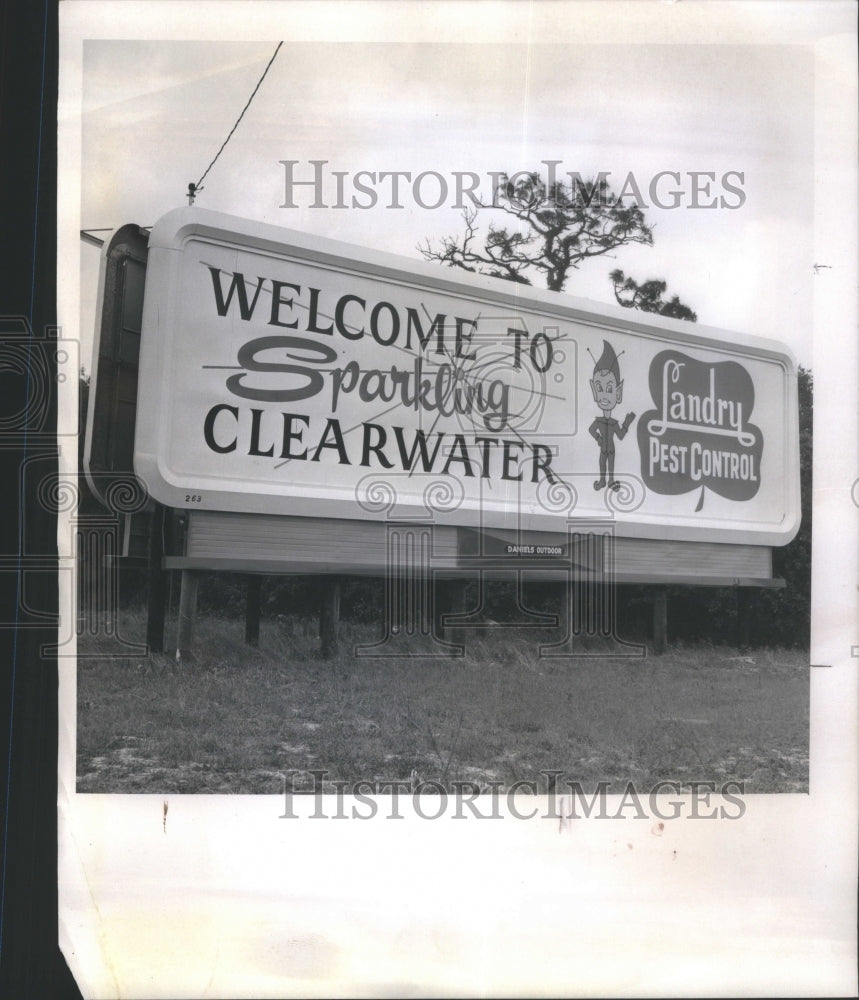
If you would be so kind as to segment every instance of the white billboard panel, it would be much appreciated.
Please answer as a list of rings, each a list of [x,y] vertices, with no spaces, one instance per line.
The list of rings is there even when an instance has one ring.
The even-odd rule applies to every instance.
[[[619,535],[777,545],[791,540],[799,524],[798,430],[795,362],[780,343],[602,305],[189,207],[164,215],[150,236],[140,360],[134,468],[154,497],[170,507],[338,518],[432,517],[437,523],[564,532],[569,518],[612,516]]]

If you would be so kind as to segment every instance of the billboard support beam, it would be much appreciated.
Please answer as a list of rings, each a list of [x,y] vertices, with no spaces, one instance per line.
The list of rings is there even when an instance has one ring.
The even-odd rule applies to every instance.
[[[259,575],[250,575],[247,580],[246,593],[245,643],[252,647],[259,647],[259,630],[261,610],[261,601],[262,579]]]
[[[148,590],[146,643],[152,653],[164,653],[165,618],[167,594],[166,575],[167,571],[162,566],[163,554],[163,536],[165,521],[165,508],[156,502],[150,520],[147,578]]]
[[[199,575],[196,571],[183,570],[181,574],[179,614],[178,618],[176,660],[190,659],[197,605],[197,596]]]
[[[753,591],[748,587],[737,586],[735,590],[736,610],[736,642],[739,649],[749,648],[750,643]]]
[[[341,588],[341,582],[338,576],[323,578],[320,614],[320,626],[321,654],[324,659],[330,659],[336,657],[338,650],[338,638]]]
[[[663,654],[667,647],[667,590],[665,586],[654,587],[653,604],[653,652],[657,655]]]
[[[436,614],[435,631],[440,637],[453,626],[445,624],[445,618],[451,615],[457,615],[461,617],[466,614],[466,590],[468,582],[466,579],[444,579],[437,582],[436,598],[435,603]]]

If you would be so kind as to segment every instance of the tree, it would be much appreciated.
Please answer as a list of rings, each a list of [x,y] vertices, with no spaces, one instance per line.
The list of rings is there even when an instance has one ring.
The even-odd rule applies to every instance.
[[[532,272],[541,273],[549,290],[562,292],[571,273],[587,259],[609,254],[619,247],[635,243],[653,246],[653,234],[636,202],[628,205],[614,194],[604,177],[594,181],[572,180],[569,185],[556,181],[547,186],[536,171],[517,175],[515,181],[502,174],[490,204],[479,203],[479,207],[502,212],[520,222],[516,230],[490,224],[481,249],[476,208],[464,209],[465,234],[443,238],[436,248],[428,240],[417,248],[427,260],[433,260],[470,271],[530,285]],[[694,322],[697,315],[675,296],[665,303],[666,282],[651,279],[640,285],[617,269],[610,275],[619,304]]]
[[[613,194],[604,178],[591,182],[554,182],[548,187],[537,172],[530,172],[513,181],[503,174],[490,204],[480,203],[480,208],[502,212],[520,222],[516,230],[490,224],[483,246],[479,246],[476,208],[464,210],[465,232],[462,237],[445,237],[437,248],[428,241],[417,248],[427,260],[434,260],[470,271],[531,285],[531,272],[541,273],[549,290],[562,291],[571,273],[587,259],[607,254],[621,246],[635,243],[652,246],[652,229],[647,225],[641,208],[635,203],[627,205]]]
[[[813,392],[813,372],[800,366],[798,370],[799,449],[801,503],[801,523],[796,537],[787,545],[773,550],[773,574],[784,578],[786,585],[785,589],[764,592],[759,596],[757,640],[775,644],[788,644],[806,647],[810,641],[811,562],[812,534]]]
[[[666,282],[658,279],[650,279],[640,284],[619,269],[615,269],[610,274],[616,300],[622,306],[693,322],[697,322],[697,314],[674,295],[668,302],[663,299],[667,286]]]
[[[787,646],[807,648],[810,642],[812,470],[813,401],[813,374],[808,369],[798,367],[799,457],[802,519],[796,536],[788,545],[773,548],[773,576],[785,579],[786,587],[779,589],[749,589],[747,593],[749,624],[749,640],[752,646]],[[672,595],[677,605],[681,597],[684,601],[683,614],[675,617],[688,630],[685,638],[705,638],[717,643],[725,641],[725,635],[734,631],[728,624],[736,613],[736,593],[730,588],[677,588]]]

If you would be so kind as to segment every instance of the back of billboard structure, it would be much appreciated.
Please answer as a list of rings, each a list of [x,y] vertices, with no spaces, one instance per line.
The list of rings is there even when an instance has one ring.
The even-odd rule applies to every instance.
[[[165,215],[151,231],[144,300],[134,466],[152,497],[171,508],[356,519],[427,518],[452,525],[560,532],[575,518],[612,517],[618,536],[776,546],[792,540],[800,518],[796,365],[789,351],[781,344],[464,273],[190,207]]]

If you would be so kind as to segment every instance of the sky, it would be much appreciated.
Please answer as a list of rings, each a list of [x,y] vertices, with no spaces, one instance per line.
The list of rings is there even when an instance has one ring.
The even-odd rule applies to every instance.
[[[619,266],[639,281],[657,277],[697,312],[701,324],[783,341],[805,365],[811,364],[814,87],[812,48],[798,45],[556,44],[542,38],[529,42],[311,42],[286,40],[244,117],[206,178],[196,203],[202,207],[420,259],[417,243],[462,232],[461,210],[453,206],[454,172],[474,171],[488,194],[490,171],[547,170],[543,161],[560,161],[556,169],[590,177],[604,171],[617,192],[631,172],[646,204],[645,215],[655,234],[653,247],[633,246],[584,263],[569,279],[565,293],[597,301],[614,302],[608,273]],[[187,184],[200,178],[233,126],[276,47],[276,41],[170,41],[162,39],[87,40],[83,43],[81,122],[81,228],[152,224],[171,208],[186,204]],[[373,208],[335,209],[334,171],[345,172],[346,202],[354,194],[353,177],[359,171],[437,171],[451,187],[451,196],[438,208],[421,207],[407,183],[398,208],[390,206],[390,182],[377,182],[378,202]],[[99,251],[81,244],[81,341],[85,367],[94,317]],[[312,189],[298,187],[288,207],[283,160],[297,161],[295,179],[312,178],[311,160],[325,160],[326,208],[312,207]],[[714,173],[715,208],[692,207],[692,172]],[[662,170],[680,173],[679,206],[671,207],[672,177],[658,182],[662,208],[650,202],[649,184]],[[425,180],[419,199],[432,206],[437,182]]]

